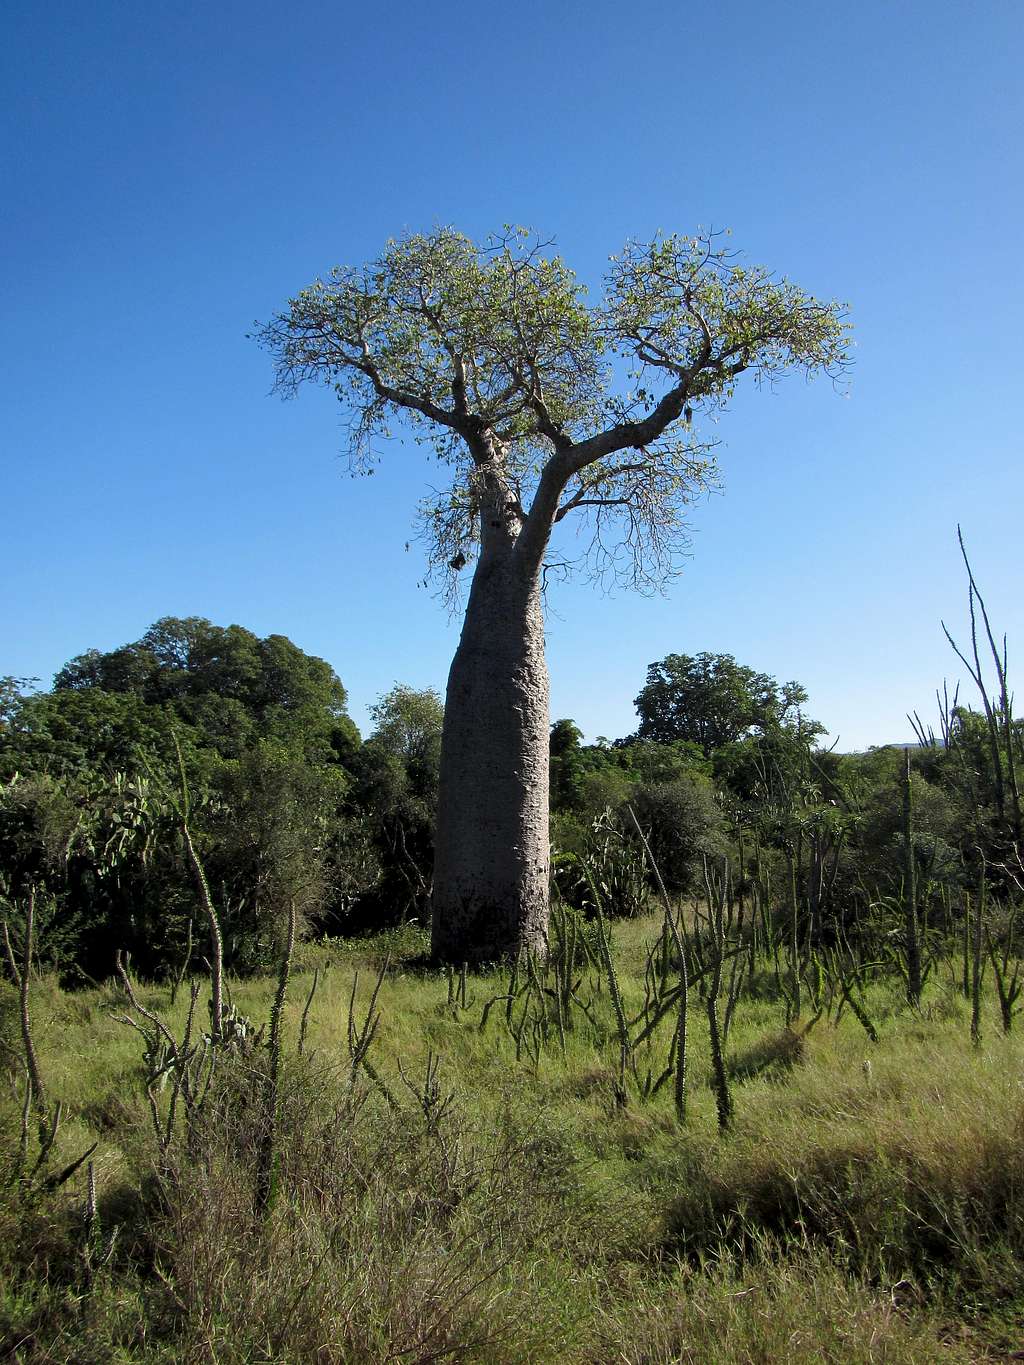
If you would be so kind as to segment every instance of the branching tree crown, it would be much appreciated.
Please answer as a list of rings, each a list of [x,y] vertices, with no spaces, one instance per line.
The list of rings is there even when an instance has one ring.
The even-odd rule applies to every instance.
[[[648,667],[646,684],[634,701],[640,720],[636,739],[666,744],[684,741],[697,745],[706,757],[757,729],[763,733],[799,723],[804,734],[822,733],[820,725],[801,717],[800,708],[808,701],[806,690],[796,681],[779,684],[773,677],[737,663],[732,655],[703,652],[695,656],[672,654]]]
[[[401,417],[452,471],[450,486],[421,505],[432,572],[453,577],[492,541],[534,566],[542,560],[553,525],[572,513],[586,517],[591,533],[578,560],[595,574],[653,588],[672,572],[675,552],[686,543],[685,508],[714,481],[714,443],[696,434],[693,416],[725,405],[742,371],[769,380],[792,367],[840,376],[846,367],[848,330],[839,305],[821,302],[764,270],[742,265],[717,234],[659,236],[649,243],[630,242],[608,265],[603,303],[589,304],[585,288],[558,255],[524,229],[511,228],[481,245],[445,226],[431,233],[389,242],[381,258],[363,267],[339,267],[304,290],[256,333],[275,358],[278,390],[288,395],[307,379],[333,385],[347,415],[353,467],[367,469],[395,417]]]

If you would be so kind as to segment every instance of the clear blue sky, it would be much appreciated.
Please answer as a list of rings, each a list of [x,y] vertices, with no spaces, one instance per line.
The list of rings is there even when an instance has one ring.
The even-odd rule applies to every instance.
[[[388,236],[449,222],[476,236],[510,221],[536,225],[591,284],[626,237],[727,225],[744,253],[821,295],[848,301],[858,341],[850,395],[792,377],[775,394],[745,390],[719,427],[724,492],[696,510],[692,561],[664,598],[602,597],[586,586],[554,589],[548,626],[553,716],[573,716],[589,736],[627,734],[647,664],[670,652],[725,651],[757,669],[805,683],[815,714],[848,749],[907,736],[906,710],[934,711],[933,688],[956,671],[938,619],[962,630],[966,601],[954,530],[962,522],[995,621],[1024,652],[1020,341],[1024,223],[1024,7],[1016,0],[698,5],[689,1],[488,4],[131,3],[6,0],[0,46],[0,263],[0,437],[4,587],[0,603],[0,673],[49,677],[71,654],[134,640],[160,615],[195,615],[286,636],[335,665],[364,731],[368,705],[397,680],[442,689],[459,627],[418,584],[423,562],[406,543],[431,470],[419,448],[395,443],[374,480],[345,477],[337,407],[323,390],[284,404],[269,396],[271,363],[244,334],[320,272],[375,256]]]

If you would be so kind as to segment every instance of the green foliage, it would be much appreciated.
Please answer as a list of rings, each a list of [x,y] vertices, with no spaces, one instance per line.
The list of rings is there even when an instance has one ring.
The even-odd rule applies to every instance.
[[[11,675],[2,675],[0,679],[0,734],[7,727],[11,718],[19,708],[24,695],[28,689],[36,683],[38,679],[17,678]]]
[[[581,746],[582,733],[571,719],[562,719],[552,723],[549,745],[549,788],[551,809],[556,812],[579,809],[583,801],[583,787],[584,761]]]
[[[174,715],[159,704],[150,704],[137,694],[112,692],[96,688],[39,693],[23,700],[13,712],[9,725],[0,735],[0,772],[6,779],[17,773],[45,773],[57,777],[121,770],[139,770],[152,760],[167,766],[174,755],[169,736]],[[186,745],[194,737],[183,727]]]
[[[634,917],[645,911],[649,882],[649,873],[643,848],[637,840],[625,811],[616,812],[608,809],[593,821],[588,831],[584,849],[574,873],[576,898],[567,885],[568,899],[578,899],[592,916]]]
[[[362,810],[380,868],[379,878],[350,916],[348,928],[382,925],[426,912],[432,869],[443,710],[439,695],[433,689],[419,690],[398,684],[372,707],[374,729],[353,763],[356,774],[354,798]]]
[[[428,809],[435,803],[444,709],[440,696],[434,689],[417,690],[405,685],[397,684],[370,709],[375,726],[367,743],[382,752],[399,760],[406,775],[411,795]]]
[[[637,782],[649,785],[658,785],[686,779],[700,780],[711,775],[712,766],[698,745],[683,739],[662,742],[631,738],[627,741],[618,741],[615,747],[620,759]]]
[[[350,731],[351,723],[345,714],[345,690],[328,664],[303,652],[284,636],[272,635],[262,640],[240,626],[218,627],[203,618],[166,618],[155,623],[137,642],[105,654],[92,650],[70,661],[56,676],[53,697],[69,693],[129,694],[151,707],[162,707],[178,721],[194,729],[225,758],[237,757],[251,738],[279,739],[306,750],[310,758],[327,758],[336,728]]]
[[[310,765],[278,740],[255,744],[224,771],[217,802],[203,822],[209,875],[221,892],[223,925],[230,958],[236,968],[268,965],[277,954],[293,906],[303,933],[335,900],[346,871],[337,838],[347,819],[348,776],[336,766]]]
[[[510,527],[540,552],[553,522],[572,510],[591,517],[595,533],[585,558],[593,570],[648,585],[670,571],[672,550],[687,540],[683,509],[713,479],[712,444],[691,432],[692,404],[712,412],[726,404],[738,375],[751,368],[765,379],[794,367],[840,374],[846,362],[847,328],[837,304],[822,304],[765,271],[740,266],[716,237],[659,237],[610,258],[603,303],[589,304],[584,287],[562,259],[525,229],[512,227],[479,244],[449,226],[391,241],[377,259],[361,267],[338,267],[302,291],[256,335],[275,359],[279,389],[289,394],[309,380],[333,387],[350,421],[350,455],[357,470],[371,468],[375,445],[398,416],[453,470],[451,487],[422,505],[433,570],[458,572],[479,545],[482,504],[499,489]],[[622,393],[614,383],[625,361],[632,386]],[[556,497],[538,495],[545,466]],[[606,527],[618,523],[618,537],[606,539]]]
[[[86,769],[62,777],[43,773],[18,776],[0,787],[0,847],[11,894],[23,895],[32,884],[46,890],[54,906],[53,931],[42,936],[43,955],[71,975],[103,976],[113,968],[113,954],[118,947],[139,951],[142,960],[155,963],[172,958],[190,898],[178,862],[174,812],[160,787],[147,776],[118,771],[108,776]]]
[[[778,684],[772,677],[736,663],[731,655],[702,653],[695,656],[673,654],[649,666],[645,686],[634,701],[641,721],[636,737],[661,743],[684,741],[698,747],[705,757],[757,729],[763,732],[794,722],[808,695],[799,683]]]
[[[227,932],[229,961],[237,967],[268,961],[291,900],[296,902],[302,924],[345,907],[376,875],[347,798],[352,779],[341,761],[354,762],[360,739],[345,711],[345,690],[327,663],[305,654],[282,635],[260,639],[239,626],[217,627],[200,617],[160,620],[136,642],[107,653],[91,650],[70,661],[57,675],[53,692],[12,698],[0,736],[0,866],[15,892],[35,883],[47,888],[60,907],[63,966],[100,977],[111,971],[116,950],[130,951],[141,970],[177,970],[195,911],[195,890],[184,853],[175,803],[180,749],[193,797],[192,829],[209,871]]]
[[[676,893],[692,892],[700,884],[703,859],[720,856],[726,850],[724,818],[709,782],[696,775],[691,774],[668,781],[639,785],[631,796],[631,804],[649,842],[652,853],[667,888]]]
[[[905,838],[903,828],[903,796],[900,771],[903,754],[898,750],[886,750],[886,763],[876,771],[885,779],[870,788],[861,807],[858,837],[865,872],[869,868],[874,884],[895,888],[905,873]],[[957,863],[956,844],[961,828],[961,811],[955,796],[944,784],[936,784],[915,772],[913,779],[913,845],[916,857],[918,877],[924,880],[949,872]]]
[[[634,784],[626,767],[617,763],[591,768],[584,772],[581,778],[579,803],[582,814],[592,820],[598,818],[606,809],[617,810],[628,801],[634,791]]]

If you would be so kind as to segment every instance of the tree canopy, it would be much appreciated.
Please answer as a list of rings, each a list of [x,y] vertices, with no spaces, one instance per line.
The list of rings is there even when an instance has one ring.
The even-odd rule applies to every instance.
[[[702,652],[695,656],[672,654],[648,667],[646,684],[634,701],[641,720],[636,738],[663,744],[682,741],[697,745],[706,757],[726,745],[741,739],[755,729],[765,730],[795,720],[799,708],[807,702],[807,691],[795,680],[780,685],[773,677],[737,663],[733,655]]]
[[[346,712],[346,690],[328,663],[301,650],[285,636],[274,634],[262,639],[239,625],[220,627],[201,617],[158,619],[137,641],[107,652],[91,649],[69,661],[55,676],[53,701],[39,703],[51,710],[74,709],[64,693],[127,694],[148,707],[166,707],[180,722],[200,728],[206,740],[225,756],[237,757],[247,744],[259,738],[275,738],[318,748],[327,756],[348,750],[359,739]]]
[[[111,651],[87,650],[58,671],[53,690],[25,696],[16,679],[3,680],[0,726],[0,895],[34,885],[62,902],[61,925],[71,958],[92,974],[109,970],[115,949],[131,951],[142,969],[155,970],[180,957],[196,902],[191,873],[180,854],[180,753],[192,797],[195,836],[220,903],[229,960],[235,967],[257,965],[276,944],[283,909],[291,902],[303,915],[336,912],[364,882],[359,850],[352,847],[351,766],[360,735],[345,711],[345,690],[331,667],[279,634],[262,638],[239,626],[219,627],[200,617],[164,617],[134,642]]]
[[[500,490],[498,513],[526,558],[543,552],[552,525],[573,512],[589,518],[590,537],[577,561],[595,573],[651,587],[673,571],[674,553],[686,539],[685,506],[714,480],[713,441],[697,434],[693,416],[724,407],[744,370],[768,381],[792,366],[839,376],[846,365],[847,326],[836,303],[821,303],[789,282],[739,262],[718,234],[660,236],[647,243],[631,242],[609,261],[603,302],[590,304],[585,287],[559,256],[524,228],[508,228],[480,245],[450,227],[390,242],[380,258],[362,267],[338,267],[292,298],[289,309],[259,327],[258,337],[275,357],[278,391],[291,395],[304,380],[333,386],[347,416],[350,456],[355,469],[368,470],[397,416],[452,470],[450,486],[420,505],[432,571],[457,574],[480,549],[481,509]]]

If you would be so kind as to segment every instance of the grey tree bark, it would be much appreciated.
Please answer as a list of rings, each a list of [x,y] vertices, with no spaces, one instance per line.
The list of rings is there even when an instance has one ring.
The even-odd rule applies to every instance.
[[[503,490],[496,488],[484,521],[482,544],[459,645],[449,673],[442,742],[433,893],[432,954],[436,961],[482,963],[546,950],[549,904],[549,838],[548,815],[549,698],[540,585],[540,558],[517,547]]]
[[[513,561],[478,568],[462,635],[449,675],[442,744],[433,897],[433,955],[436,960],[485,962],[530,951],[543,952],[546,942],[549,888],[548,803],[548,677],[544,654],[543,620],[537,583],[524,582]]]

